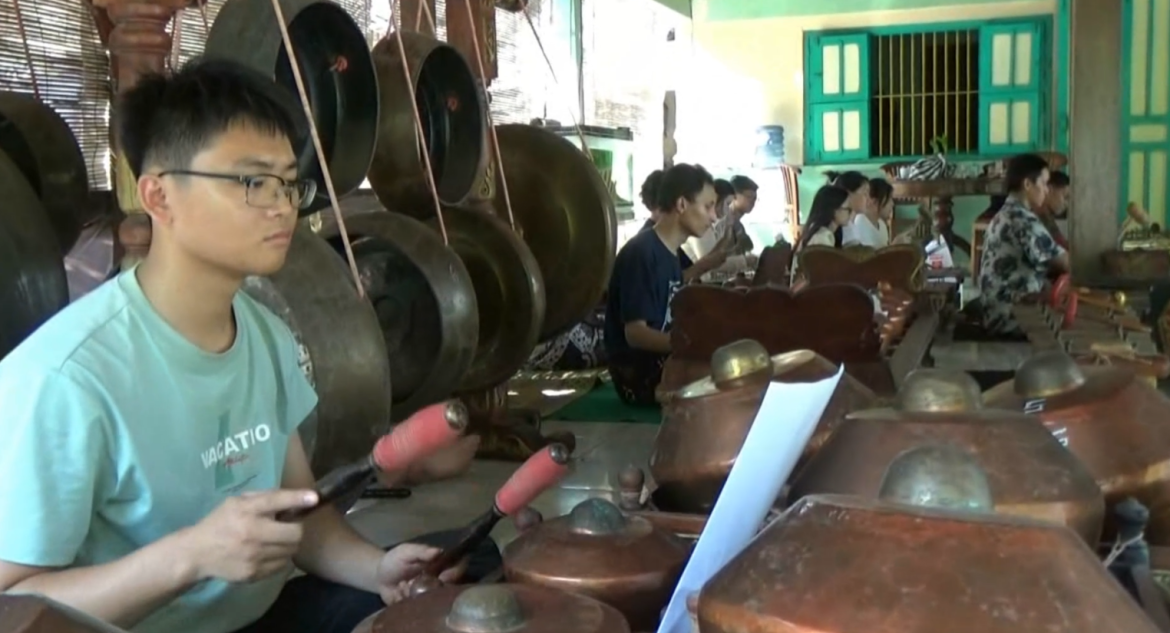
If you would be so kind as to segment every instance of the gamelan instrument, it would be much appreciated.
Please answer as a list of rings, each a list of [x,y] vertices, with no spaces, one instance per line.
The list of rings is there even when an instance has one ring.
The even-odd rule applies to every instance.
[[[84,227],[102,214],[100,205],[90,203],[87,170],[84,156],[70,127],[50,106],[32,96],[13,92],[0,92],[0,150],[8,156],[23,175],[40,200],[56,236],[60,254],[65,255],[72,249]]]
[[[457,633],[630,633],[629,627],[616,609],[583,595],[544,587],[506,584],[442,587],[420,596],[390,605],[357,626],[352,633],[394,633],[402,631]]]
[[[711,511],[753,423],[767,388],[771,382],[803,383],[820,381],[837,373],[837,366],[811,351],[801,350],[769,357],[767,350],[757,341],[744,339],[721,347],[711,356],[710,375],[679,390],[662,394],[663,418],[650,460],[650,471],[657,486],[654,495],[655,505],[662,510],[707,514]],[[846,373],[838,384],[800,460],[801,465],[817,452],[848,413],[869,407],[875,400],[873,392]]]
[[[603,499],[593,498],[579,503],[569,514],[531,527],[508,545],[503,553],[506,582],[555,588],[594,598],[619,610],[634,631],[650,631],[656,628],[661,610],[666,607],[691,550],[689,544],[643,517],[625,514],[613,504]]]
[[[962,448],[924,444],[894,459],[882,479],[881,496],[875,500],[843,495],[806,496],[766,528],[701,589],[696,617],[702,633],[907,633],[1010,633],[1049,631],[1068,633],[1156,633],[1158,629],[1117,583],[1080,537],[1065,526],[1022,517],[990,513],[993,489],[973,458],[962,459]]]
[[[460,401],[451,401],[424,408],[393,428],[391,432],[378,440],[370,454],[364,459],[335,469],[317,482],[315,488],[318,494],[318,504],[312,507],[287,510],[277,515],[278,519],[288,521],[298,520],[325,505],[347,496],[364,487],[377,471],[395,472],[404,470],[412,463],[425,458],[454,443],[466,430],[468,423],[468,411]]]
[[[344,262],[324,240],[301,227],[294,233],[285,265],[271,276],[246,278],[242,289],[270,309],[290,327],[300,348],[302,369],[319,396],[318,407],[298,429],[315,473],[325,473],[367,455],[373,442],[391,429],[391,392],[390,369],[377,318],[369,302],[361,297]]]
[[[4,152],[0,150],[0,196],[3,200],[0,210],[0,307],[0,358],[4,357],[42,324],[69,303],[69,293],[60,244],[43,202],[15,162]]]
[[[793,502],[810,495],[837,494],[872,500],[878,496],[881,477],[890,463],[903,452],[924,444],[944,444],[962,448],[979,457],[977,462],[992,484],[994,512],[1049,521],[1072,528],[1091,548],[1097,545],[1105,512],[1103,496],[1090,472],[1042,425],[1022,413],[985,409],[978,386],[968,373],[950,370],[920,369],[911,374],[900,391],[895,408],[856,412],[848,416],[805,468],[792,479],[788,498]]]
[[[1165,468],[1170,459],[1170,399],[1126,368],[1111,366],[1081,366],[1063,352],[1052,350],[1035,354],[1020,366],[1013,381],[993,388],[984,395],[988,406],[1023,412],[1036,418],[1085,465],[1103,491],[1107,504],[1111,506],[1131,496],[1142,502],[1152,512],[1145,538],[1153,545],[1170,545],[1170,472]],[[1111,539],[1116,531],[1107,516],[1105,530],[1106,539]]]
[[[357,189],[366,178],[376,142],[379,113],[378,83],[365,35],[343,7],[327,0],[280,0],[281,13],[295,51],[296,61],[310,104],[335,192],[340,197]],[[247,66],[269,78],[284,92],[290,108],[297,113],[303,112],[288,54],[284,46],[279,22],[271,0],[227,0],[221,7],[206,39],[204,55],[209,58],[229,59]],[[307,128],[302,138],[295,140],[294,150],[298,155],[298,173],[323,184],[324,174]],[[303,216],[330,205],[328,189],[321,185],[315,200],[299,213]]]
[[[486,512],[468,524],[458,542],[438,555],[427,564],[420,575],[413,580],[410,587],[412,596],[432,591],[441,586],[438,577],[444,571],[454,566],[488,537],[495,526],[504,517],[515,516],[524,509],[543,492],[554,485],[567,473],[571,452],[561,444],[550,444],[528,458],[496,493],[492,507]]]

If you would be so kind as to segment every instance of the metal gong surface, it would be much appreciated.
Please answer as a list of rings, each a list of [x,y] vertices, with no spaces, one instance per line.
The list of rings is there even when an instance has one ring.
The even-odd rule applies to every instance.
[[[84,156],[68,124],[48,105],[29,95],[0,91],[0,151],[4,151],[22,173],[40,199],[55,233],[62,254],[69,253],[80,234],[83,226],[100,214],[100,208],[88,202],[88,177]]]
[[[536,344],[545,315],[545,288],[539,266],[528,247],[506,223],[487,212],[460,208],[444,208],[443,217],[450,247],[462,260],[471,278],[479,314],[478,345],[472,362],[459,386],[460,391],[467,392],[496,386],[508,380],[526,361]],[[438,233],[438,220],[433,220],[429,224]]]
[[[359,297],[348,269],[326,241],[302,227],[294,235],[285,266],[277,273],[267,277],[249,277],[244,284],[245,291],[271,309],[289,325],[298,341],[302,367],[320,398],[315,417],[301,426],[301,437],[310,453],[314,473],[322,474],[367,455],[373,442],[389,430],[391,418],[391,374],[377,319],[369,303]]]
[[[435,208],[420,150],[420,137],[414,111],[417,106],[422,129],[422,137],[434,176],[434,182],[441,204],[460,205],[472,194],[481,178],[485,164],[486,104],[477,81],[468,63],[456,49],[437,39],[413,32],[399,32],[384,38],[375,45],[372,53],[380,91],[381,114],[378,122],[377,143],[368,175],[371,186],[382,203],[391,209],[423,219],[434,217]]]
[[[379,112],[377,80],[364,34],[343,7],[326,0],[280,0],[280,5],[295,53],[337,195],[342,196],[358,188],[365,179],[374,148]],[[285,89],[280,92],[299,115],[303,112],[292,71],[270,0],[227,0],[220,10],[208,36],[204,53],[207,57],[229,59],[246,65],[273,79]],[[328,193],[312,141],[306,131],[293,147],[297,151],[300,176],[318,181],[317,199],[301,215],[329,206]]]
[[[63,257],[44,206],[18,167],[4,152],[0,152],[0,219],[0,359],[5,356],[45,321],[68,304],[69,295]]]
[[[369,302],[374,307],[394,381],[393,399],[395,419],[401,419],[423,407],[446,398],[459,387],[476,354],[481,319],[472,276],[456,252],[446,247],[438,233],[425,224],[406,216],[386,211],[372,198],[346,201],[342,212]],[[319,233],[330,241],[337,253],[344,253],[338,229],[331,212],[322,212]]]
[[[540,340],[546,340],[581,321],[598,304],[608,282],[615,255],[616,221],[614,202],[592,161],[571,142],[551,132],[529,125],[510,124],[496,126],[502,169],[496,170],[496,194],[494,203],[497,214],[506,220],[508,213],[502,183],[506,181],[516,225],[540,266],[546,286],[547,307]]]

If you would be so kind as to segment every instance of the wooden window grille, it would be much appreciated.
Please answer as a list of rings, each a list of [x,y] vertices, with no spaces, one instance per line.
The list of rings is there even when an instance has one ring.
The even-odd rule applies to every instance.
[[[110,190],[109,123],[110,84],[108,57],[101,43],[93,19],[84,3],[79,0],[20,0],[19,8],[28,42],[27,55],[18,24],[17,3],[6,0],[0,3],[0,89],[32,95],[36,93],[67,122],[77,139],[86,160],[90,187],[99,190]]]
[[[979,150],[980,30],[970,29],[874,36],[871,40],[871,79],[872,83],[870,141],[872,157],[901,157],[933,154],[932,141],[945,136],[948,151],[953,154],[977,154]]]

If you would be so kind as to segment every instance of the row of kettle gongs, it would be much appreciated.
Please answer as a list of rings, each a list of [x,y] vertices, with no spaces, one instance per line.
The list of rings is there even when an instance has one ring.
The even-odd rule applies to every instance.
[[[501,385],[520,369],[537,343],[545,309],[545,288],[540,269],[528,248],[508,224],[489,211],[460,207],[444,207],[441,227],[438,217],[423,221],[385,209],[374,197],[360,194],[343,199],[341,207],[347,233],[366,295],[378,319],[393,380],[393,415],[399,420],[422,407],[457,393],[475,392]],[[309,226],[345,255],[339,228],[331,213],[323,212],[309,218]]]

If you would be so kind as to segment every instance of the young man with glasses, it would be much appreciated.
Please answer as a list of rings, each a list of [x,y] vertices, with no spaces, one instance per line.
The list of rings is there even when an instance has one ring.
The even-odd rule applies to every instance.
[[[292,141],[301,134],[296,107],[273,82],[228,62],[195,62],[168,78],[146,77],[126,95],[118,109],[120,146],[138,178],[136,192],[153,225],[152,247],[145,260],[61,311],[0,363],[0,591],[39,593],[133,632],[255,633],[346,633],[385,603],[404,598],[404,584],[437,549],[405,544],[386,552],[358,536],[332,507],[321,508],[302,523],[276,521],[277,511],[315,505],[314,478],[296,429],[318,403],[316,395],[299,368],[295,340],[283,321],[239,290],[246,275],[271,275],[283,266],[301,207],[313,199],[315,183],[299,179]],[[294,563],[310,575],[287,582]]]

